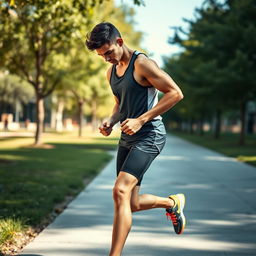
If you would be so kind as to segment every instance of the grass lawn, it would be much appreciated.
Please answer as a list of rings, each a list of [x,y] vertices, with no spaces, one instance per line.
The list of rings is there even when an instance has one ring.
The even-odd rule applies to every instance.
[[[190,134],[181,132],[171,131],[170,133],[192,142],[211,149],[228,156],[237,158],[240,161],[242,161],[252,165],[256,166],[256,135],[249,135],[246,137],[246,141],[244,146],[238,145],[239,138],[239,134],[235,134],[227,133],[221,134],[220,139],[217,140],[213,138],[213,135],[209,133],[206,133],[202,136],[195,134]]]
[[[117,137],[106,138],[102,136],[88,135],[81,139],[76,137],[76,135],[51,133],[51,134],[43,134],[44,140],[49,146],[45,148],[35,148],[28,146],[33,143],[33,138],[0,138],[0,240],[0,244],[12,239],[10,233],[15,231],[15,223],[23,223],[16,229],[21,230],[20,226],[36,227],[48,222],[46,220],[58,204],[62,203],[68,198],[72,198],[78,194],[84,187],[86,183],[98,174],[103,167],[112,157],[106,150],[115,150],[117,143]]]

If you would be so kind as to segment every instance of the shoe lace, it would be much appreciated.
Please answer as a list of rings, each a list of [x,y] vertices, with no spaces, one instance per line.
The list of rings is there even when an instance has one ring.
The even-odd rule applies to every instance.
[[[173,225],[177,225],[178,224],[177,219],[177,215],[176,217],[175,213],[172,213],[166,212],[167,220],[169,219],[170,220],[173,222]]]

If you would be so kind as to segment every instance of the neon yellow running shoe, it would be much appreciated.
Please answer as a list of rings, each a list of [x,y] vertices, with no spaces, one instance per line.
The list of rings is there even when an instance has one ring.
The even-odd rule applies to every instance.
[[[169,219],[172,221],[174,229],[177,235],[178,234],[182,234],[182,233],[184,230],[186,224],[186,220],[184,214],[183,215],[183,211],[185,204],[185,195],[183,194],[178,194],[174,195],[170,195],[169,198],[174,200],[175,204],[172,208],[168,208],[166,209],[166,213],[167,219]]]

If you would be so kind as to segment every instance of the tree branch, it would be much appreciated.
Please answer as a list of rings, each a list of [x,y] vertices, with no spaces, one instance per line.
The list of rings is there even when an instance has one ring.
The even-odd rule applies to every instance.
[[[60,79],[56,79],[53,83],[50,89],[47,89],[49,90],[42,93],[42,97],[44,98],[51,94],[54,90],[60,81]]]
[[[20,53],[17,55],[21,58],[20,59],[18,62],[14,56],[12,59],[13,63],[14,63],[18,70],[20,70],[25,76],[28,82],[33,85],[34,88],[37,89],[37,86],[31,75],[29,73],[25,67],[26,67],[24,56]]]

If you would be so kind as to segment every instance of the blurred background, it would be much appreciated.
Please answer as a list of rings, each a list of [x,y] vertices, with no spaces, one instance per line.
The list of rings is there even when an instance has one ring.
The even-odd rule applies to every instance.
[[[192,133],[201,133],[210,132],[218,139],[223,131],[241,135],[238,140],[241,145],[245,144],[245,136],[255,133],[256,126],[255,79],[255,5],[255,1],[206,1],[202,0],[186,1],[120,1],[96,1],[78,1],[36,1],[32,4],[28,1],[1,1],[1,30],[0,111],[0,130],[5,131],[29,131],[35,133],[35,143],[40,144],[43,131],[53,130],[58,132],[78,130],[80,137],[84,127],[89,127],[94,131],[103,120],[112,113],[113,99],[105,77],[107,65],[94,54],[85,49],[84,41],[87,33],[96,23],[107,20],[115,24],[120,30],[128,46],[146,52],[151,58],[155,59],[162,68],[173,77],[184,93],[186,98],[164,116],[165,124],[171,129]]]
[[[17,232],[17,225],[33,227],[32,233],[42,229],[49,220],[64,209],[55,205],[75,196],[111,157],[106,151],[115,149],[119,133],[118,125],[111,138],[105,139],[98,135],[98,125],[111,114],[114,102],[106,77],[107,64],[94,53],[87,50],[84,43],[87,34],[98,22],[109,21],[118,27],[128,47],[143,51],[174,79],[184,93],[184,99],[163,116],[168,132],[236,158],[249,164],[256,165],[256,21],[256,4],[254,0],[188,0],[170,1],[136,0],[132,1],[118,0],[40,0],[36,1],[20,0],[1,1],[0,2],[0,177],[0,215],[3,219],[0,226],[0,242],[7,248],[13,248],[10,232],[6,230],[12,226]],[[24,210],[24,201],[29,207]],[[77,178],[71,175],[77,171]]]

